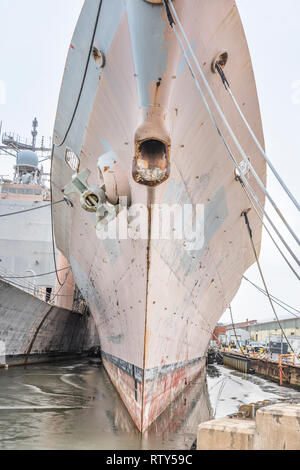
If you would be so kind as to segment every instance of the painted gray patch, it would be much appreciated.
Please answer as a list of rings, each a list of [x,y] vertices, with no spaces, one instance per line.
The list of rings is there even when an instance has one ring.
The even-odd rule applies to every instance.
[[[108,341],[113,343],[114,344],[121,344],[123,342],[124,338],[124,334],[118,334],[120,335],[112,336],[108,337],[107,339]]]
[[[172,204],[187,203],[185,204],[191,203],[189,204],[193,203],[187,195],[185,186],[183,180],[181,180],[178,184],[173,178],[171,179],[170,179],[164,199],[163,203],[166,204]],[[184,202],[182,200],[184,197]]]
[[[121,245],[118,240],[108,239],[104,240],[102,240],[103,245],[111,263],[113,266],[121,255],[122,254]]]
[[[101,137],[99,139],[106,154],[107,153],[113,151],[114,151],[114,150],[110,143]]]
[[[185,278],[194,270],[200,259],[204,250],[207,246],[212,238],[224,221],[228,215],[228,211],[224,186],[221,186],[216,192],[209,203],[205,206],[204,221],[204,243],[201,249],[188,251],[184,248],[182,240],[154,240],[153,243],[159,252],[164,261],[178,278],[180,277],[180,272],[183,268]],[[187,202],[190,198],[186,195],[184,186],[181,184],[177,185],[174,181],[171,181],[171,188],[167,188],[170,192],[166,194],[165,201],[169,203],[183,203],[189,203],[181,200],[185,198]]]
[[[153,5],[141,0],[126,0],[129,27],[131,36],[132,45],[139,96],[139,102],[141,107],[147,107],[150,103],[148,88],[149,83],[158,81],[163,75],[167,65],[168,53],[168,48],[164,38],[164,33],[166,29],[167,25],[165,20],[161,19],[161,6]]]
[[[177,72],[177,78],[181,78],[180,77],[183,71],[187,65],[185,57],[183,56],[181,61],[178,67]],[[194,40],[191,44],[193,51],[194,51],[196,43]],[[192,57],[191,56],[191,52],[189,50],[187,53],[188,58]]]
[[[205,173],[200,177],[199,182],[197,185],[197,198],[200,198],[207,188],[209,184],[210,180],[210,173]]]
[[[108,53],[123,15],[125,7],[125,0],[104,0],[102,5],[99,28],[100,32],[99,43],[101,49],[106,56]]]
[[[74,52],[69,54],[68,61],[65,73],[55,128],[59,136],[64,136],[65,130],[69,124],[84,76],[84,66],[89,56],[90,44],[96,17],[97,9],[95,6],[99,3],[92,0],[86,2],[79,20],[73,39]],[[87,124],[94,102],[96,92],[99,84],[99,80],[102,70],[98,63],[90,59],[83,89],[81,95],[79,105],[66,141],[66,144],[78,155],[80,155],[82,147]],[[123,0],[104,0],[102,3],[98,25],[95,37],[94,43],[107,57],[112,42],[114,38],[124,12],[125,5]],[[58,158],[64,159],[64,151],[55,153]],[[74,92],[74,82],[77,84],[78,92]]]
[[[104,172],[104,168],[107,167],[112,168],[115,163],[115,162],[119,162],[119,160],[118,156],[113,150],[102,155],[98,158],[98,167],[102,170],[100,171]]]
[[[209,203],[205,207],[205,246],[207,245],[214,235],[218,229],[223,223],[228,216],[228,211],[224,186],[222,185],[217,191]]]

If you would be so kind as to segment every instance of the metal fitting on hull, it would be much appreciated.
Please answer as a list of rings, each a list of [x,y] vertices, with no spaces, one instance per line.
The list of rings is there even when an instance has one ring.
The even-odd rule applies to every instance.
[[[168,148],[163,141],[155,139],[148,139],[139,143],[133,165],[133,178],[137,183],[155,187],[165,181],[169,177],[170,171],[169,153]]]
[[[148,109],[144,123],[137,129],[135,136],[135,153],[132,172],[133,178],[137,183],[154,187],[159,185],[168,179],[170,172],[170,159],[171,141],[165,123],[165,112],[163,108],[153,106]]]
[[[99,186],[93,185],[89,186],[87,181],[90,174],[91,173],[89,169],[85,169],[80,173],[74,176],[71,183],[64,188],[64,194],[67,196],[75,192],[79,194],[80,198],[80,203],[84,211],[96,213],[95,224],[96,230],[103,230],[107,224],[117,217],[119,213],[123,208],[123,204],[119,204],[113,205],[108,202],[105,191],[105,185]]]

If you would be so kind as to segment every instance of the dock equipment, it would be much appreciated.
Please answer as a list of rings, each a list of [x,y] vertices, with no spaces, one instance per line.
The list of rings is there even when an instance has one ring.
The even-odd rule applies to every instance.
[[[245,373],[249,373],[251,368],[251,361],[247,357],[238,355],[234,355],[225,353],[223,353],[223,364]]]

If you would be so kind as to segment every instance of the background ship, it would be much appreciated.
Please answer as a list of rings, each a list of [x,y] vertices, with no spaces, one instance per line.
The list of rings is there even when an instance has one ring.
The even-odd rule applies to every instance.
[[[92,313],[99,332],[104,365],[139,430],[145,431],[170,403],[205,368],[205,354],[212,330],[238,290],[243,273],[255,261],[242,212],[249,209],[249,202],[238,180],[234,167],[202,101],[179,44],[170,26],[170,20],[163,2],[146,0],[106,0],[100,1],[86,0],[71,43],[60,96],[53,140],[52,187],[54,201],[61,199],[63,191],[71,199],[72,206],[53,207],[56,241],[58,247],[70,263],[75,280]],[[241,124],[218,74],[212,72],[212,65],[216,58],[226,57],[226,74],[254,132],[263,147],[263,136],[253,71],[241,21],[234,1],[188,0],[175,1],[174,4],[207,80],[247,153],[256,172],[265,185],[265,164],[246,129]],[[204,205],[204,245],[188,251],[189,233],[182,239],[153,239],[161,204],[191,205],[195,213],[197,204]],[[108,238],[101,241],[98,227],[109,226],[122,217],[121,196],[126,196],[129,202],[146,208],[146,238]],[[257,253],[260,249],[261,223],[252,210],[248,215]],[[244,172],[263,205],[264,195],[251,174]],[[100,212],[93,213],[100,199],[102,203]],[[228,133],[219,122],[225,137],[229,139]]]
[[[17,364],[25,362],[34,362],[77,354],[85,351],[98,342],[94,324],[86,306],[75,286],[71,271],[67,262],[52,243],[52,234],[49,184],[47,184],[48,175],[43,172],[43,167],[39,163],[39,155],[44,162],[49,156],[49,149],[45,148],[42,141],[41,147],[36,146],[37,129],[38,123],[36,119],[33,121],[32,142],[23,141],[14,133],[3,133],[0,153],[15,156],[16,162],[13,180],[0,176],[0,215],[18,212],[19,214],[0,218],[0,341],[2,345],[2,363]],[[59,285],[54,269],[53,249],[57,258],[58,272],[62,286]],[[42,209],[30,211],[42,205]]]

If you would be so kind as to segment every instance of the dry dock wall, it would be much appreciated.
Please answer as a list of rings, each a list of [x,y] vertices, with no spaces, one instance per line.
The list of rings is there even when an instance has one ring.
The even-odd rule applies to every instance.
[[[279,371],[278,362],[265,360],[266,359],[255,359],[251,358],[251,367],[256,373],[260,375],[268,378],[275,381],[279,381]],[[284,384],[287,384],[300,387],[300,365],[284,364],[284,368],[283,368],[285,376],[284,379]]]
[[[247,373],[252,369],[257,374],[277,382],[280,382],[280,376],[278,358],[277,361],[270,359],[247,356],[245,357],[239,353],[223,353],[223,362],[225,366]],[[291,385],[296,387],[300,387],[300,365],[286,362],[283,362],[283,381],[285,385]]]
[[[197,450],[300,450],[300,404],[291,404],[279,403],[262,408],[257,411],[255,420],[247,419],[224,418],[210,421],[199,425],[197,438]]]
[[[28,354],[28,362],[34,362],[47,361],[80,354],[85,352],[93,346],[99,344],[98,334],[92,318],[57,307],[45,303],[33,296],[0,280],[0,340],[5,346],[5,361],[9,364],[15,365],[24,363]]]

